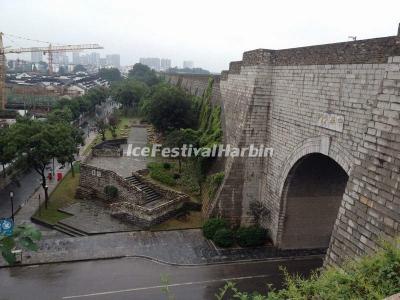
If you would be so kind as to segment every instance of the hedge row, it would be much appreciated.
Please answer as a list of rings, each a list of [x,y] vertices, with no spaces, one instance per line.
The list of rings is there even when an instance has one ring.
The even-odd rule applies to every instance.
[[[204,223],[202,228],[204,236],[208,239],[213,240],[216,245],[220,247],[229,247],[235,244],[235,242],[242,247],[251,247],[262,246],[266,241],[268,237],[267,230],[256,226],[245,227],[241,227],[236,231],[234,231],[229,228],[229,224],[226,220],[219,218],[211,218]]]

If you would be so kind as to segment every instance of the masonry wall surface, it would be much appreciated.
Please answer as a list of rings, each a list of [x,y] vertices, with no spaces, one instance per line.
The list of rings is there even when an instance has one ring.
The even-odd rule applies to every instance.
[[[269,228],[274,242],[279,247],[286,247],[282,243],[285,230],[289,198],[282,196],[288,176],[294,165],[302,158],[311,153],[319,153],[335,161],[349,177],[339,208],[335,208],[337,215],[326,260],[326,264],[340,264],[343,259],[367,253],[378,247],[378,239],[382,237],[393,237],[399,234],[400,207],[399,176],[400,126],[399,120],[400,104],[400,38],[396,36],[369,40],[281,50],[258,49],[244,53],[242,61],[231,63],[229,70],[221,73],[219,89],[225,124],[224,140],[233,146],[247,147],[251,144],[258,146],[263,145],[274,149],[273,156],[264,158],[227,158],[225,165],[225,178],[208,213],[225,217],[237,224],[248,224],[253,221],[249,207],[252,202],[259,201],[265,207],[266,213],[262,220],[262,225]]]

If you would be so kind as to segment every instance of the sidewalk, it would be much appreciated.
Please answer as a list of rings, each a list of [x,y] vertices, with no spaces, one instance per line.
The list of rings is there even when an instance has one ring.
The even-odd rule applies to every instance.
[[[39,206],[39,194],[41,203],[44,203],[44,191],[41,184],[38,189],[34,192],[24,204],[22,204],[20,209],[15,216],[15,220],[16,224],[29,223],[40,229],[49,231],[49,229],[45,227],[35,224],[31,222],[31,217],[37,210]],[[97,134],[95,133],[90,133],[89,137],[86,137],[85,143],[85,147],[81,148],[79,154],[78,160],[82,160],[84,151],[85,151],[86,147],[90,146],[91,142],[96,138]],[[59,183],[53,176],[53,179],[47,181],[48,189],[49,196]],[[63,179],[70,169],[67,165],[61,170],[56,171],[63,173]]]
[[[249,249],[242,248],[230,249],[216,249],[209,241],[204,238],[200,229],[190,229],[192,230],[169,231],[151,232],[147,231],[118,233],[71,238],[48,238],[40,241],[38,252],[23,252],[23,265],[32,264],[51,263],[126,257],[144,257],[161,262],[176,265],[201,265],[248,260],[257,260],[274,259],[280,257],[298,257],[308,255],[321,255],[324,251],[310,250],[278,250],[271,246]],[[6,265],[0,261],[0,266]]]

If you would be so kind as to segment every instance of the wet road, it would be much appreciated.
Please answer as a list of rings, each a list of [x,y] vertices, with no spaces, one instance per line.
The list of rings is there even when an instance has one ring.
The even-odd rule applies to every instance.
[[[41,188],[41,177],[35,170],[29,170],[18,177],[19,184],[13,182],[6,186],[4,189],[0,190],[0,218],[7,217],[11,217],[11,203],[9,195],[10,191],[13,191],[14,195],[14,213],[23,205],[29,200],[30,196],[34,193],[36,189]],[[61,165],[57,162],[55,162],[55,170],[57,171]],[[52,167],[52,163],[50,163],[48,167]],[[50,173],[50,170],[45,171]]]
[[[35,266],[0,269],[0,300],[18,299],[42,300],[49,299],[97,299],[101,300],[110,299],[153,299],[168,299],[167,295],[162,291],[164,285],[161,278],[167,278],[171,296],[176,300],[183,299],[215,299],[215,293],[224,285],[227,280],[236,282],[240,290],[267,292],[266,283],[272,283],[277,287],[281,281],[282,272],[278,270],[280,266],[284,266],[291,272],[302,274],[308,274],[311,270],[321,266],[322,260],[318,258],[312,258],[293,260],[264,261],[217,265],[187,267],[166,265],[139,258],[124,258],[119,259]]]
[[[41,178],[39,174],[33,170],[30,170],[18,176],[19,184],[13,182],[8,185],[4,188],[0,190],[0,218],[9,217],[11,216],[11,203],[9,195],[10,191],[13,191],[14,195],[14,212],[18,210],[18,207],[25,204],[29,200],[30,196],[34,193],[36,189],[40,188],[41,182]],[[114,102],[110,102],[103,106],[104,114],[109,115],[113,110],[116,107]],[[87,125],[82,128],[85,134],[84,137],[88,137],[88,127]],[[56,160],[55,163],[55,170],[57,171],[61,166]],[[94,122],[94,118],[89,119],[88,123],[93,127]],[[49,168],[53,166],[51,161],[48,166]],[[0,173],[2,170],[0,166]],[[47,170],[46,173],[50,171],[51,170]]]

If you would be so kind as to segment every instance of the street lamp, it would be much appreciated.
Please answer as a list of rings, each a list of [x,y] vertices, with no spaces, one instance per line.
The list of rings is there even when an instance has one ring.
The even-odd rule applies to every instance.
[[[45,185],[44,190],[45,188],[45,208],[47,211],[48,205],[48,185]]]
[[[13,204],[14,192],[12,191],[10,191],[9,194],[11,202],[11,217],[13,221],[14,224],[14,202]]]

